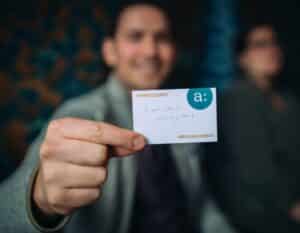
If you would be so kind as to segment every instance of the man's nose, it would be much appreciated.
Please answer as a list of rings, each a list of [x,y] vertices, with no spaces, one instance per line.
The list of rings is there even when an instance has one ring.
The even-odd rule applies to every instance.
[[[158,47],[156,42],[154,38],[148,38],[144,40],[142,50],[144,55],[148,57],[155,57],[157,55],[158,51]]]

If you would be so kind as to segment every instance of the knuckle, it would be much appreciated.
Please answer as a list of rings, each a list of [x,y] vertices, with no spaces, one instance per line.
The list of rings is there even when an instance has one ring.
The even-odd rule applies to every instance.
[[[40,148],[40,159],[42,159],[42,160],[47,158],[49,155],[50,153],[51,155],[51,149],[49,145],[48,146],[48,142],[47,144],[46,142],[42,144]]]
[[[53,153],[54,155],[55,146],[51,143],[48,142],[50,141],[46,141],[41,145],[40,150],[40,159],[43,160],[47,160],[52,157]]]
[[[90,156],[88,159],[87,157],[88,161],[86,161],[90,164],[95,165],[101,165],[102,163],[102,155],[96,155],[94,156]]]
[[[96,178],[96,182],[98,185],[102,185],[106,180],[107,176],[107,169],[105,168],[100,168],[102,169],[98,169],[97,172]]]
[[[90,156],[86,157],[86,158],[90,164],[96,165],[100,165],[104,164],[108,160],[108,156],[102,148],[101,144],[100,146],[100,150],[98,147],[93,153],[92,156]]]
[[[59,130],[60,130],[63,124],[64,120],[65,119],[58,119],[51,121],[48,126],[48,133],[53,133],[51,132],[55,133]]]
[[[99,145],[100,150],[100,154],[106,156],[107,154],[107,149],[108,151],[107,146],[103,145]]]
[[[95,127],[95,129],[96,135],[94,135],[98,138],[101,138],[102,137],[104,132],[102,123],[97,123]]]
[[[64,198],[65,200],[63,193],[61,191],[57,190],[53,190],[49,192],[48,199],[49,204],[53,207],[56,208],[59,206],[61,206],[62,203],[64,203]]]
[[[136,134],[132,133],[129,133],[128,135],[127,146],[130,148],[134,148],[134,141],[135,141],[137,137]]]
[[[100,189],[96,189],[90,192],[90,194],[91,200],[94,201],[98,199],[99,199],[100,195],[101,195],[101,193]]]
[[[99,164],[102,163],[106,163],[108,159],[108,151],[107,146],[101,145],[100,144],[99,159]]]
[[[66,124],[67,124],[72,121],[74,121],[74,118],[68,117],[64,117],[66,118],[61,118],[52,120],[49,124],[47,130],[47,135],[50,136],[56,135],[60,133],[62,133],[62,131]]]
[[[75,210],[72,208],[68,207],[64,207],[64,208],[59,211],[59,213],[62,215],[66,215],[64,216],[69,215]]]
[[[108,172],[106,168],[104,168],[103,171],[103,183],[107,180],[108,174]]]
[[[58,159],[59,157],[55,155],[57,155],[64,152],[66,149],[67,141],[66,143],[63,139],[51,138],[53,139],[47,138],[46,139],[40,147],[39,154],[40,152],[40,159],[43,160],[47,160],[55,158]]]
[[[57,182],[55,182],[57,174],[56,170],[51,166],[45,166],[44,164],[45,169],[43,169],[43,173],[44,181],[46,185],[51,185],[53,182],[54,184]]]

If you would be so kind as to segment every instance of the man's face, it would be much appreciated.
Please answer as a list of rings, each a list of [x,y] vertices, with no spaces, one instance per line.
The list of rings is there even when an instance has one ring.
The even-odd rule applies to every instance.
[[[252,75],[263,77],[272,77],[277,75],[281,71],[282,65],[282,52],[277,40],[276,35],[272,28],[269,26],[263,26],[255,29],[249,34],[247,43],[247,47],[243,53],[241,57],[241,65],[246,71]]]
[[[128,88],[135,89],[153,89],[159,87],[167,77],[171,70],[175,59],[175,48],[171,36],[168,19],[160,9],[146,5],[136,5],[125,9],[121,14],[116,32],[115,37],[106,41],[108,48],[104,57],[109,57],[108,62],[114,69],[118,77]]]

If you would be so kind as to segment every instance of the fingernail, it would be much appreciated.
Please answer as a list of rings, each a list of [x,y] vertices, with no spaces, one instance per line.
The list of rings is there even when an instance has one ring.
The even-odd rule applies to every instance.
[[[144,137],[140,136],[138,136],[134,139],[133,143],[134,149],[142,149],[145,145],[145,141]]]

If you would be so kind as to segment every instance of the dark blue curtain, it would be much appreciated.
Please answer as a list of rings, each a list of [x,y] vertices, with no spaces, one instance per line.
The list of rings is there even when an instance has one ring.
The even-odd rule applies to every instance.
[[[200,86],[215,86],[220,89],[227,87],[233,79],[235,70],[233,49],[232,48],[237,29],[237,20],[236,11],[237,5],[236,0],[206,0],[206,6],[207,8],[202,27],[203,27],[202,56],[198,71],[198,77],[195,83]]]

